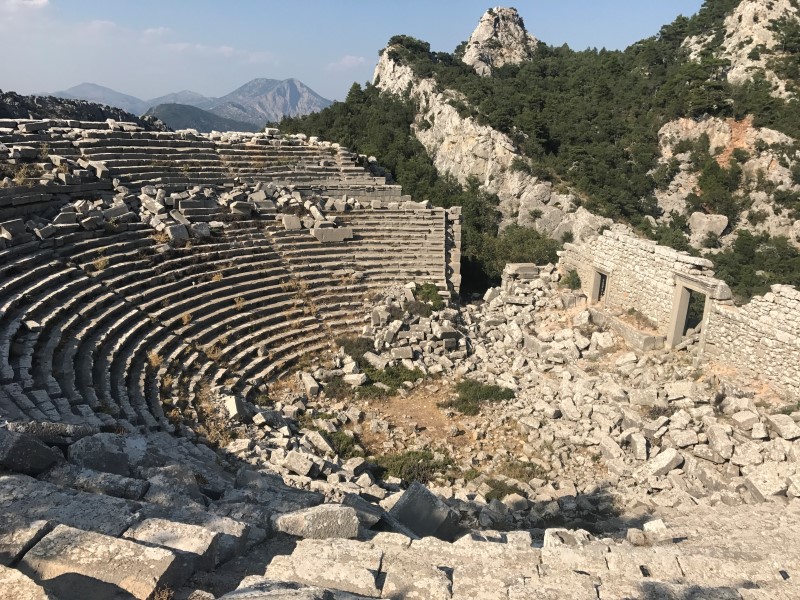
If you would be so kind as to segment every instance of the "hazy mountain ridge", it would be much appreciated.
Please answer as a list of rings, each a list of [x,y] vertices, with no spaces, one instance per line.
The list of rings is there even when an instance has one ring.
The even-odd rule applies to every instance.
[[[195,129],[200,132],[207,133],[213,131],[258,131],[259,127],[251,123],[229,119],[194,106],[176,103],[164,103],[151,108],[145,114],[157,118],[174,130],[187,129]]]
[[[188,90],[168,94],[149,100],[144,100],[94,83],[83,83],[68,89],[50,94],[55,97],[84,100],[122,109],[133,114],[141,115],[160,105],[173,105],[168,111],[171,119],[182,124],[182,128],[192,128],[202,130],[212,122],[208,116],[189,109],[183,111],[187,114],[181,115],[175,105],[194,107],[213,114],[225,120],[215,122],[221,124],[230,121],[250,124],[250,129],[263,127],[268,122],[278,121],[285,116],[300,116],[321,110],[333,104],[297,79],[278,80],[262,78],[256,78],[221,98],[213,98]]]
[[[164,123],[149,117],[142,118],[118,108],[82,100],[59,98],[53,96],[21,95],[14,92],[4,92],[0,89],[0,118],[45,119],[51,118],[70,119],[85,121],[105,121],[109,119],[116,121],[136,123],[149,131],[163,131],[167,129]]]

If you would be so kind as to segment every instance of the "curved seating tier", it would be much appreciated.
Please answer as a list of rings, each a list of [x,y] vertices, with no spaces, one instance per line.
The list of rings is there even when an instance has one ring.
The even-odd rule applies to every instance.
[[[353,228],[353,238],[339,243],[321,243],[306,230],[288,231],[270,218],[254,220],[217,205],[181,215],[191,220],[224,222],[221,234],[170,247],[145,223],[129,223],[94,231],[66,225],[44,241],[0,243],[0,420],[57,421],[127,429],[172,429],[168,416],[178,407],[190,411],[207,386],[225,385],[246,396],[258,394],[260,382],[280,376],[302,355],[327,348],[337,336],[359,331],[364,321],[364,299],[373,292],[412,280],[433,282],[446,292],[446,213],[441,210],[358,210],[336,214],[339,225]],[[357,156],[334,145],[271,134],[197,134],[190,132],[145,132],[130,124],[51,122],[49,128],[19,126],[0,130],[0,143],[40,150],[35,160],[47,171],[35,188],[12,187],[0,193],[0,218],[47,216],[70,199],[85,199],[88,191],[105,197],[129,193],[112,183],[112,178],[131,190],[151,185],[178,192],[194,185],[232,189],[235,179],[297,186],[291,189],[360,197],[383,204],[407,200],[400,189],[357,165]],[[69,174],[58,171],[59,160],[46,161],[46,153],[71,159]]]
[[[442,292],[447,293],[445,249],[446,213],[443,209],[422,209],[413,211],[403,210],[359,210],[338,215],[341,224],[352,228],[354,239],[349,243],[357,253],[359,267],[370,289],[382,288],[400,281],[430,282],[436,284]]]

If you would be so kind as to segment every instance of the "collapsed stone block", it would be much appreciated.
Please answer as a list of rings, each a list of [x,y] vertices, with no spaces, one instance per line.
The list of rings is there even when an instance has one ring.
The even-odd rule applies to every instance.
[[[330,504],[324,504],[315,507],[283,514],[273,518],[273,523],[275,530],[299,537],[320,539],[329,538],[356,538],[359,530],[359,521],[356,512],[353,508]]]
[[[9,431],[4,429],[0,429],[0,466],[15,472],[36,476],[42,473],[58,462],[63,460],[63,456],[57,451],[52,449],[33,436]]]
[[[129,540],[115,538],[62,525],[58,525],[25,555],[19,565],[20,571],[42,583],[43,587],[61,598],[99,598],[116,597],[121,590],[140,600],[148,600],[157,589],[164,587],[178,587],[190,573],[180,567],[180,562],[174,552],[163,548],[148,547]]]
[[[435,536],[447,540],[453,540],[458,530],[459,516],[446,503],[420,483],[413,482],[391,509],[388,513],[419,537]]]
[[[180,555],[186,556],[188,560],[187,569],[192,570],[201,570],[208,571],[213,569],[216,563],[218,545],[221,534],[197,525],[186,524],[158,518],[149,518],[133,526],[124,534],[125,538],[158,546],[176,551]]]

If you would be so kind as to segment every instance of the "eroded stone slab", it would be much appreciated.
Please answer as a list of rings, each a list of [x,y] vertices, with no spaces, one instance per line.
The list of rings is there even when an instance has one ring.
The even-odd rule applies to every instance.
[[[147,600],[159,587],[178,587],[189,573],[179,571],[177,557],[173,552],[163,548],[150,547],[130,541],[59,525],[31,549],[20,562],[19,569],[57,596],[64,598],[113,598],[125,592],[140,600]]]
[[[163,547],[184,553],[191,558],[195,570],[212,570],[216,563],[218,544],[222,534],[197,525],[193,525],[156,518],[150,518],[134,525],[125,533],[124,537],[133,540]]]
[[[24,574],[17,570],[0,565],[0,597],[12,600],[56,600],[52,595],[47,593],[42,587]]]
[[[339,505],[325,504],[318,506],[277,516],[273,521],[275,530],[299,537],[320,539],[329,538],[354,538],[358,535],[359,527],[359,521],[356,511],[352,508]]]

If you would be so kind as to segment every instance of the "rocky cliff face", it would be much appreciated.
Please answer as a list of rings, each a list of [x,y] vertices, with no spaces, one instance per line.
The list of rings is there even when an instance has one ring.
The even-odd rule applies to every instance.
[[[730,68],[727,73],[728,81],[733,84],[741,84],[751,80],[757,75],[763,75],[772,86],[772,94],[777,97],[787,99],[794,97],[794,93],[787,87],[788,82],[776,73],[771,66],[773,59],[785,57],[777,25],[783,20],[800,22],[800,8],[795,0],[743,0],[724,20],[724,39],[717,53],[718,58],[730,61]],[[684,45],[690,52],[693,59],[698,60],[702,51],[710,45],[714,38],[714,32],[704,36],[694,36],[686,39]]]
[[[489,9],[483,16],[468,41],[463,59],[465,63],[473,67],[480,76],[491,76],[493,70],[507,64],[518,64],[533,57],[538,40],[526,32],[523,20],[514,8],[502,8],[498,7]]]
[[[512,167],[515,160],[527,161],[519,153],[509,137],[493,128],[479,124],[472,117],[462,117],[451,101],[465,102],[463,96],[452,90],[440,90],[433,78],[417,79],[411,68],[391,60],[388,49],[382,53],[374,74],[375,85],[386,92],[404,96],[410,89],[410,96],[418,105],[414,132],[429,154],[439,172],[451,175],[464,185],[471,178],[476,178],[482,189],[499,196],[503,227],[512,223],[535,228],[559,239],[563,233],[570,232],[578,239],[595,231],[602,225],[612,221],[598,217],[581,208],[575,211],[574,196],[555,191],[552,183],[540,180]]]
[[[795,181],[792,170],[800,161],[800,153],[792,150],[797,142],[793,138],[772,129],[754,127],[752,116],[744,120],[710,118],[699,121],[692,119],[679,119],[665,124],[659,132],[660,163],[665,164],[674,159],[677,171],[668,184],[656,191],[656,198],[666,217],[673,211],[685,214],[687,196],[699,189],[699,173],[692,168],[691,152],[681,151],[681,142],[694,142],[704,135],[708,136],[711,154],[723,168],[728,168],[735,152],[740,151],[738,163],[742,170],[741,184],[734,195],[745,207],[735,228],[785,236],[797,243],[800,239],[800,220],[794,220],[775,203],[774,194],[781,191],[800,192],[800,186]],[[703,218],[695,217],[690,221],[693,245],[699,246],[711,222],[716,215],[708,215]],[[728,223],[726,218],[724,224],[717,234],[725,233]]]

